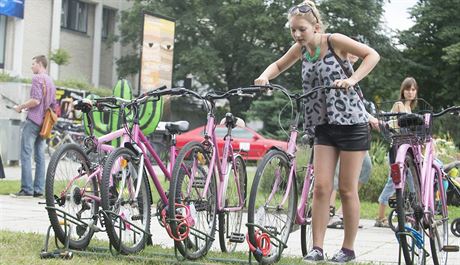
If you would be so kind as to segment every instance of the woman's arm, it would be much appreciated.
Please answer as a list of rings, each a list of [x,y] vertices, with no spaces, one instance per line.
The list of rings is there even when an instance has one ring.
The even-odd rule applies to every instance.
[[[265,85],[269,83],[269,80],[276,78],[280,74],[291,67],[294,63],[298,61],[301,56],[301,47],[299,43],[295,43],[283,56],[273,63],[268,66],[264,71],[254,82],[255,85]]]
[[[368,75],[376,65],[380,59],[379,54],[375,50],[368,46],[362,43],[356,41],[342,34],[335,33],[331,35],[330,40],[333,47],[336,53],[342,58],[346,58],[347,54],[352,54],[357,56],[362,59],[362,63],[360,65],[353,74],[352,76],[347,79],[341,80],[335,80],[334,84],[337,86],[347,88],[354,85]]]

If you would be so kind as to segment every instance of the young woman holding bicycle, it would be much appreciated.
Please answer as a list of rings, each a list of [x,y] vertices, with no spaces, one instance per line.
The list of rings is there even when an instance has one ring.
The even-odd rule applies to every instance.
[[[400,89],[400,97],[399,101],[394,104],[392,108],[391,112],[396,112],[411,113],[416,101],[417,95],[419,89],[416,80],[412,77],[408,77],[403,80]],[[378,216],[374,225],[376,227],[389,227],[388,219],[385,215],[385,209],[387,205],[388,207],[389,198],[393,195],[395,191],[392,179],[389,175],[387,181],[380,195],[378,200],[379,204]],[[390,164],[394,162],[396,149],[392,148],[389,152],[389,160]]]
[[[341,249],[330,261],[345,262],[355,259],[354,244],[359,222],[359,210],[360,206],[357,187],[358,177],[364,156],[370,145],[370,129],[368,123],[368,117],[359,95],[353,87],[371,71],[379,60],[379,55],[375,50],[348,37],[341,34],[324,34],[320,15],[313,2],[306,1],[289,9],[288,18],[292,37],[296,40],[286,54],[269,66],[255,81],[255,85],[266,85],[269,81],[288,69],[296,62],[301,60],[302,66],[302,85],[305,92],[319,85],[326,86],[334,86],[345,90],[321,90],[313,95],[305,109],[305,127],[316,127],[314,153],[315,182],[313,200],[313,249],[303,258],[307,261],[319,261],[324,260],[323,247],[325,232],[329,217],[329,199],[332,191],[334,170],[340,157],[339,189],[343,203],[344,215],[345,237]],[[345,59],[348,53],[354,54],[363,59],[362,63],[354,73],[350,63]]]

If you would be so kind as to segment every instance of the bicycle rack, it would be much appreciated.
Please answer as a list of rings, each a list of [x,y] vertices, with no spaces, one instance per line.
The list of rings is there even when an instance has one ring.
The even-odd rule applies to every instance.
[[[278,238],[273,235],[270,231],[263,227],[259,225],[251,223],[246,223],[246,226],[249,227],[251,226],[256,227],[262,231],[262,232],[267,234],[272,238],[279,242],[279,245],[278,245],[274,243],[270,243],[273,244],[275,246],[282,246],[278,248],[278,257],[275,263],[279,261],[281,259],[281,255],[283,250],[288,247],[286,244],[281,241],[282,240]],[[252,252],[250,249],[248,260],[249,264],[252,264]]]
[[[120,224],[118,228],[118,235],[119,239],[118,244],[118,249],[122,248],[121,247],[122,237],[122,231],[126,229],[127,225],[129,225],[131,230],[133,230],[135,234],[143,234],[147,235],[148,240],[146,241],[151,242],[151,240],[152,234],[142,229],[133,223],[126,220],[121,216],[111,211],[105,211],[101,209],[99,212],[99,214],[106,218],[113,220],[113,221],[118,220]],[[109,249],[113,256],[120,254],[118,250],[114,255],[112,244],[109,244]]]
[[[109,247],[93,247],[89,246],[84,250],[78,250],[70,249],[69,245],[71,230],[70,223],[84,227],[85,229],[89,226],[77,218],[57,208],[53,207],[45,206],[48,211],[53,210],[58,212],[58,216],[63,218],[63,226],[65,227],[66,241],[63,246],[60,246],[60,242],[55,234],[54,237],[56,249],[52,251],[49,251],[49,243],[51,236],[52,225],[49,226],[45,238],[44,248],[43,248],[39,256],[43,259],[59,258],[64,259],[72,259],[74,255],[85,256],[116,257],[122,259],[135,261],[154,262],[177,263],[177,261],[185,265],[189,264],[191,265],[200,264],[204,263],[202,258],[197,261],[188,261],[179,254],[177,252],[177,247],[174,247],[174,254],[169,254],[154,252],[149,252],[146,248],[141,252],[147,256],[133,255],[119,255],[119,252],[113,250],[113,246],[109,243]],[[245,260],[237,259],[215,258],[207,257],[204,259],[212,262],[216,262],[240,264],[246,264]],[[123,219],[122,223],[127,223],[122,226],[119,227],[119,238],[122,239],[122,231],[126,224],[129,224],[141,233],[146,233],[150,239],[152,235],[148,232],[144,231],[140,228],[130,222]],[[104,216],[108,217],[112,216],[116,219],[120,219],[122,217],[110,211],[99,210],[99,218],[102,224],[104,224]],[[208,241],[214,241],[214,238],[204,234],[196,229],[190,228],[194,233],[203,234],[202,239],[206,238]],[[167,259],[161,259],[158,257],[163,257]],[[104,231],[106,230],[99,229],[98,231]],[[248,258],[249,262],[251,257]]]
[[[66,239],[63,247],[59,247],[59,240],[54,233],[54,238],[56,249],[51,252],[48,250],[49,246],[49,241],[51,233],[52,225],[48,227],[46,236],[44,246],[40,254],[41,259],[59,258],[68,259],[72,259],[74,253],[70,250],[69,246],[71,230],[70,223],[77,225],[82,226],[86,229],[88,225],[77,218],[55,207],[46,206],[45,209],[48,211],[57,211],[57,216],[63,218],[64,233],[66,234]]]

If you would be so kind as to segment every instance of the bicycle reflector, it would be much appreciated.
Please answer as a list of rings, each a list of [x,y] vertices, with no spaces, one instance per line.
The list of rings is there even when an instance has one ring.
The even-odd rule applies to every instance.
[[[393,181],[395,184],[399,184],[401,181],[401,175],[400,168],[399,164],[395,163],[393,164],[391,164],[391,177]]]

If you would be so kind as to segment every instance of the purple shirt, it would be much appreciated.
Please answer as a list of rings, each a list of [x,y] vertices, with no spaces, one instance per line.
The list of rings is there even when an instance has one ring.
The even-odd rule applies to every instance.
[[[47,74],[43,73],[44,74],[37,74],[33,76],[32,81],[32,85],[30,93],[30,98],[36,99],[36,100],[40,101],[39,105],[29,109],[28,111],[27,118],[34,122],[37,125],[41,126],[43,122],[45,110],[50,106],[53,108],[56,103],[56,89],[52,80]],[[46,88],[46,96],[44,99],[44,90]]]

